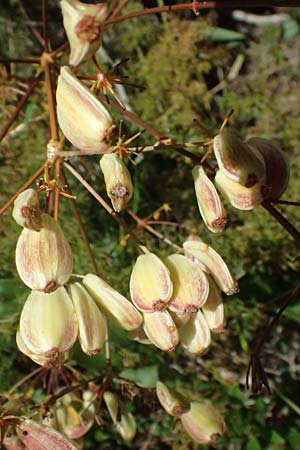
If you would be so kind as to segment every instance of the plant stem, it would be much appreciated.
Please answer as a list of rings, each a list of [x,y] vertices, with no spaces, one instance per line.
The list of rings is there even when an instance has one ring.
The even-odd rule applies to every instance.
[[[107,20],[105,24],[112,24],[144,15],[162,13],[166,12],[166,13],[189,10],[194,11],[203,9],[226,8],[234,8],[257,7],[300,7],[300,0],[288,0],[284,1],[280,0],[252,0],[248,2],[239,0],[229,0],[223,1],[217,0],[219,1],[209,1],[185,3],[142,9],[122,16],[112,17]]]
[[[8,123],[6,125],[2,130],[0,134],[0,142],[1,142],[7,133],[9,129],[13,123],[17,118],[22,108],[35,88],[39,82],[40,75],[39,77],[33,80],[27,91],[23,96],[18,103],[14,112]]]
[[[16,193],[6,202],[0,210],[0,216],[6,211],[18,196],[19,194],[29,187],[44,170],[44,163],[26,182],[22,187],[18,189]]]
[[[17,0],[18,5],[21,13],[23,16],[25,20],[26,25],[28,26],[31,31],[32,34],[40,44],[43,48],[44,46],[44,42],[43,38],[39,32],[36,28],[36,27],[31,24],[32,22],[21,0]]]
[[[300,242],[300,232],[282,215],[274,206],[267,202],[263,202],[262,205],[275,219],[279,223],[282,225],[282,226],[295,240]]]
[[[20,63],[29,64],[38,64],[40,63],[40,59],[38,58],[28,58],[24,59],[20,58],[10,58],[4,59],[0,58],[0,64]]]
[[[48,36],[47,17],[47,0],[42,0],[42,13],[43,31],[44,50],[44,51],[48,53],[49,51]]]

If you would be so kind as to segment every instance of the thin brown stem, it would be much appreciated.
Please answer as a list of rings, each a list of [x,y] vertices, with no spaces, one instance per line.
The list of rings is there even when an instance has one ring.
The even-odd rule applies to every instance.
[[[45,82],[46,86],[48,103],[49,115],[51,138],[57,141],[59,138],[58,126],[56,112],[54,92],[53,87],[53,83],[51,71],[51,64],[47,57],[46,59],[45,57],[44,62]]]
[[[23,378],[13,385],[11,389],[9,390],[9,394],[11,394],[26,382],[30,379],[37,375],[41,372],[47,370],[43,367],[39,367],[27,375],[23,377]]]
[[[300,0],[287,0],[283,2],[282,0],[252,0],[247,2],[239,0],[229,0],[223,1],[219,0],[217,1],[209,1],[185,3],[142,9],[128,14],[110,18],[106,22],[106,24],[118,23],[126,20],[145,15],[163,13],[167,13],[186,10],[197,11],[203,9],[226,8],[234,8],[238,7],[242,8],[249,7],[300,7]]]
[[[66,41],[64,43],[60,45],[57,49],[50,53],[51,57],[54,59],[59,53],[64,51],[65,50],[69,47],[69,43],[70,42]]]
[[[90,193],[101,205],[114,219],[118,224],[126,230],[126,232],[130,234],[139,246],[143,244],[141,242],[138,238],[121,218],[116,213],[98,193],[94,189],[70,163],[64,162],[64,165],[72,174]]]
[[[111,18],[116,17],[127,4],[130,1],[128,0],[122,0],[120,3],[114,10],[110,17]]]
[[[22,187],[18,189],[16,193],[6,202],[0,210],[0,216],[6,211],[18,196],[18,195],[30,186],[38,177],[44,170],[44,163],[26,182]]]
[[[74,216],[77,221],[80,231],[80,233],[82,237],[86,247],[91,263],[92,266],[95,273],[98,274],[98,269],[94,255],[91,249],[89,240],[80,215],[78,209],[76,205],[76,201],[72,198],[71,199],[71,205],[72,211]],[[65,174],[63,168],[61,168],[61,176],[64,183],[68,188],[68,192],[72,195],[72,192],[70,188]]]
[[[42,13],[43,31],[44,50],[44,51],[48,53],[49,51],[48,36],[47,17],[47,0],[42,0]]]
[[[59,210],[59,204],[60,196],[59,189],[55,189],[54,202],[54,211],[53,216],[56,221],[58,220]],[[56,158],[58,159],[55,162],[55,177],[57,181],[58,184],[59,182],[60,174],[62,161],[60,158]]]
[[[14,112],[12,116],[6,125],[2,130],[0,134],[0,142],[1,142],[7,133],[9,129],[13,123],[17,118],[21,110],[31,94],[39,82],[39,77],[35,79],[34,79],[30,85],[27,91],[23,96],[18,103]]]
[[[267,202],[263,202],[262,205],[275,219],[279,223],[282,225],[282,226],[296,241],[300,241],[300,232],[282,215],[274,206]]]
[[[24,59],[20,58],[12,58],[2,59],[1,57],[0,62],[0,64],[20,63],[29,64],[38,64],[40,63],[40,59],[38,58],[28,58]]]
[[[32,34],[40,44],[44,49],[44,39],[34,25],[32,25],[32,22],[23,4],[22,0],[17,0],[18,5],[21,13],[25,20],[25,23],[29,28]]]
[[[282,199],[274,201],[273,202],[273,203],[278,204],[282,204],[296,206],[300,206],[300,202],[291,201],[285,200],[280,200]]]

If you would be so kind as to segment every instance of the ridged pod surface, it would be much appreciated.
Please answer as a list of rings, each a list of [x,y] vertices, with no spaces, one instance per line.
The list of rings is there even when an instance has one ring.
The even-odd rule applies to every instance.
[[[203,242],[199,241],[194,241],[190,240],[183,243],[184,248],[188,257],[195,258],[195,261],[199,260],[201,264],[205,266],[207,270],[212,276],[216,283],[222,291],[228,295],[231,295],[239,291],[238,285],[236,280],[230,272],[224,260],[214,249]]]
[[[56,95],[58,123],[65,137],[77,148],[88,153],[105,153],[108,149],[114,135],[115,127],[109,112],[96,96],[76,77],[69,67],[63,65],[58,79]]]
[[[33,291],[28,297],[23,308],[20,319],[20,334],[22,339],[31,352],[47,357],[54,357],[70,349],[73,345],[77,337],[78,327],[77,320],[72,302],[67,292],[64,287],[60,287],[55,291],[49,294],[37,291]]]
[[[184,314],[195,312],[204,304],[208,296],[209,288],[207,277],[198,265],[183,255],[177,254],[167,256],[164,261],[170,272],[171,278],[173,285],[173,292],[168,307],[173,312]]]
[[[140,313],[136,309],[132,303],[127,300],[124,296],[114,289],[107,283],[99,277],[93,274],[87,274],[82,280],[84,285],[93,298],[104,313],[119,326],[127,331],[135,329],[139,327],[143,323],[143,319]]]
[[[192,170],[194,181],[195,191],[199,209],[202,219],[209,230],[215,233],[222,232],[227,222],[227,215],[224,207],[217,191],[214,185],[205,172],[203,166],[197,165]]]
[[[175,349],[179,342],[179,336],[177,328],[170,314],[166,311],[155,311],[157,312],[145,313],[143,314],[144,318],[144,322],[143,327],[146,334],[152,344],[164,351],[171,351]]]
[[[57,223],[50,215],[42,213],[42,228],[38,231],[34,231],[24,228],[19,237],[16,248],[16,266],[20,277],[25,284],[31,289],[46,292],[50,292],[61,286],[67,282],[72,272],[73,262],[72,251],[58,223]]]
[[[214,152],[220,171],[230,179],[246,187],[250,187],[254,185],[259,181],[265,181],[265,166],[264,161],[260,154],[244,143],[240,139],[235,131],[226,128],[214,138],[213,143]]]
[[[209,347],[211,343],[211,335],[210,330],[201,310],[196,313],[191,315],[191,317],[187,324],[181,329],[179,330],[180,340],[181,345],[189,352],[193,354],[201,354],[205,352]]]
[[[170,300],[172,294],[173,288],[169,270],[163,262],[154,253],[147,253],[138,257],[132,271],[130,279],[130,293],[132,301],[138,309],[144,312],[152,312],[162,310]]]
[[[156,384],[156,393],[160,403],[165,410],[172,416],[178,417],[190,410],[190,404],[189,400],[174,389],[170,388],[164,383],[158,381]]]
[[[210,329],[212,333],[218,333],[223,331],[225,326],[224,307],[220,290],[212,278],[209,275],[209,294],[207,300],[203,306],[202,309],[203,314]]]

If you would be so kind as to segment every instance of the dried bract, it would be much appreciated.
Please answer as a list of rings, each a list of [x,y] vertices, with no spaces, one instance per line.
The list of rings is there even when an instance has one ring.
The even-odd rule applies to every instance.
[[[227,215],[218,193],[214,185],[208,177],[203,167],[198,165],[193,168],[194,185],[199,209],[202,219],[209,230],[215,233],[222,232],[227,222]]]
[[[72,271],[73,263],[72,251],[58,223],[50,216],[50,215],[42,213],[42,227],[39,232],[30,230],[26,228],[23,229],[19,237],[16,248],[16,264],[19,275],[22,280],[29,288],[45,292],[51,292],[68,281]]]
[[[77,0],[61,0],[61,6],[64,26],[69,42],[71,51],[69,61],[70,65],[77,65],[93,56],[99,47],[101,43],[103,25],[107,14],[107,6],[105,3],[89,4],[83,3]]]
[[[118,212],[125,208],[128,202],[131,198],[133,193],[133,187],[130,174],[126,166],[123,161],[118,154],[114,153],[110,153],[102,156],[100,160],[100,166],[104,176],[107,194],[111,201],[115,211]]]
[[[115,129],[109,112],[96,96],[76,77],[69,67],[65,66],[61,68],[61,72],[58,78],[57,89],[56,93],[58,122],[61,129],[66,138],[76,147],[81,150],[90,153],[105,153],[109,147],[114,135]]]
[[[18,195],[18,196],[14,202],[14,206],[13,210],[12,215],[17,224],[25,228],[35,231],[39,231],[42,226],[42,213],[39,206],[39,202],[37,192],[32,189],[27,189]]]

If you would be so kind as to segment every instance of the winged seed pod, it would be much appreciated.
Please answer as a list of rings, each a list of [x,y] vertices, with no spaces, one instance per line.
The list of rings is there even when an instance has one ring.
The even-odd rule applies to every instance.
[[[180,340],[181,345],[189,352],[193,354],[201,354],[205,352],[209,347],[211,343],[211,334],[207,323],[200,309],[197,313],[191,315],[191,317],[189,321],[183,328],[179,330]]]
[[[107,6],[105,3],[89,4],[83,3],[77,0],[61,0],[61,6],[64,26],[69,42],[71,51],[69,60],[69,64],[75,66],[92,57],[100,46],[101,42],[101,34],[107,13]]]
[[[199,241],[185,241],[183,245],[184,250],[185,248],[186,256],[191,257],[197,262],[198,259],[202,265],[201,268],[204,265],[222,291],[228,295],[231,295],[235,293],[239,290],[237,282],[230,272],[224,260],[214,249],[203,242]]]
[[[27,449],[34,450],[78,450],[76,446],[73,444],[62,434],[50,427],[42,425],[34,421],[29,419],[25,419],[21,424],[16,426],[17,433],[20,439],[26,447]]]
[[[64,287],[60,287],[55,291],[49,294],[37,291],[33,291],[28,297],[23,308],[20,319],[20,334],[22,339],[31,352],[42,356],[49,357],[55,356],[70,349],[73,345],[77,337],[78,327],[77,320],[72,302],[67,292]]]
[[[78,322],[78,338],[83,352],[87,354],[92,355],[100,352],[105,342],[105,328],[106,330],[105,320],[101,312],[93,299],[84,287],[79,283],[74,283],[69,286],[70,294],[76,314]]]
[[[120,157],[117,153],[110,153],[102,156],[100,160],[100,166],[103,173],[106,187],[107,194],[111,201],[114,209],[117,213],[124,209],[131,198],[133,193],[133,187],[131,177],[129,172],[126,166]]]
[[[49,214],[42,213],[42,227],[39,232],[30,230],[26,228],[23,229],[19,237],[16,247],[16,266],[20,277],[25,284],[31,289],[41,291],[48,293],[67,282],[72,272],[73,262],[72,251],[59,225]]]
[[[172,318],[175,324],[178,329],[179,330],[185,326],[189,320],[191,316],[191,313],[180,314],[172,311],[169,311]]]
[[[32,352],[26,345],[20,333],[20,328],[18,328],[16,335],[16,340],[17,346],[22,353],[24,354],[37,364],[47,368],[59,367],[63,365],[69,358],[69,352],[64,352],[53,355],[48,357],[38,354]]]
[[[56,95],[58,123],[65,137],[77,148],[88,153],[105,153],[109,147],[114,135],[115,129],[109,112],[96,96],[76,77],[69,67],[65,66],[61,68],[60,76],[58,78]]]
[[[13,210],[12,215],[17,224],[25,228],[35,231],[39,231],[42,226],[42,213],[40,209],[39,204],[38,196],[36,191],[32,189],[27,189],[18,195],[18,196],[14,202],[14,206]]]
[[[132,304],[127,299],[114,289],[107,283],[99,277],[93,274],[87,274],[82,280],[84,285],[100,308],[103,312],[109,316],[109,318],[122,328],[128,331],[137,328],[142,324],[143,320],[141,315]]]
[[[136,427],[136,422],[133,415],[129,412],[124,412],[126,413],[121,414],[121,419],[116,425],[116,430],[121,436],[124,440],[131,440],[135,437],[136,433],[137,425]]]
[[[132,301],[138,309],[144,312],[152,312],[162,310],[170,300],[172,294],[173,288],[169,270],[163,262],[154,253],[146,253],[138,257],[132,271],[130,279],[130,293]]]
[[[179,336],[177,328],[170,314],[166,311],[155,311],[157,312],[147,313],[143,314],[144,318],[144,323],[143,327],[146,334],[152,344],[164,351],[171,351],[175,349],[179,342]]]
[[[254,186],[259,181],[265,181],[265,167],[264,160],[258,152],[241,141],[235,131],[226,128],[214,138],[213,143],[214,152],[221,172],[233,181],[241,184],[246,187]]]
[[[205,302],[207,298],[209,290],[209,284],[206,276],[199,266],[183,255],[177,254],[173,254],[164,259],[164,263],[169,269],[173,285],[173,292],[168,307],[170,310],[179,314],[186,314],[196,312]]]
[[[203,166],[197,165],[193,169],[194,186],[200,214],[205,224],[209,230],[215,233],[222,232],[227,222],[227,215],[218,193],[214,185],[205,172]]]
[[[167,412],[169,414],[176,417],[180,416],[185,413],[189,411],[190,407],[190,402],[182,395],[174,389],[170,388],[165,384],[159,381],[156,384],[156,393],[158,398],[161,405]]]
[[[202,308],[202,312],[209,327],[212,333],[218,333],[223,331],[225,326],[224,309],[224,305],[222,299],[221,292],[212,278],[208,275],[209,283],[209,293],[208,298]]]
[[[180,417],[183,426],[192,439],[201,444],[213,444],[225,431],[225,422],[218,410],[209,402],[191,402],[191,407],[190,411]]]
[[[271,200],[276,200],[280,198],[287,188],[290,173],[289,164],[285,154],[282,151],[276,144],[269,140],[257,137],[254,137],[247,141],[248,145],[256,149],[262,156],[264,160],[266,168],[266,184],[271,188],[268,196]]]
[[[107,408],[114,425],[116,425],[118,416],[119,406],[119,402],[117,397],[116,394],[110,391],[105,391],[103,395],[103,399]]]
[[[215,177],[215,181],[216,185],[221,193],[227,198],[231,205],[240,210],[250,210],[254,209],[257,205],[261,204],[268,196],[270,192],[270,188],[264,183],[258,182],[253,186],[249,188],[245,187],[238,183],[233,181],[227,177],[224,173],[218,170]]]
[[[82,408],[78,401],[73,403],[72,401],[70,405],[63,401],[64,397],[62,397],[56,407],[55,412],[58,425],[59,429],[70,439],[78,439],[85,435],[90,429],[94,423],[95,411],[90,409],[84,410]]]

